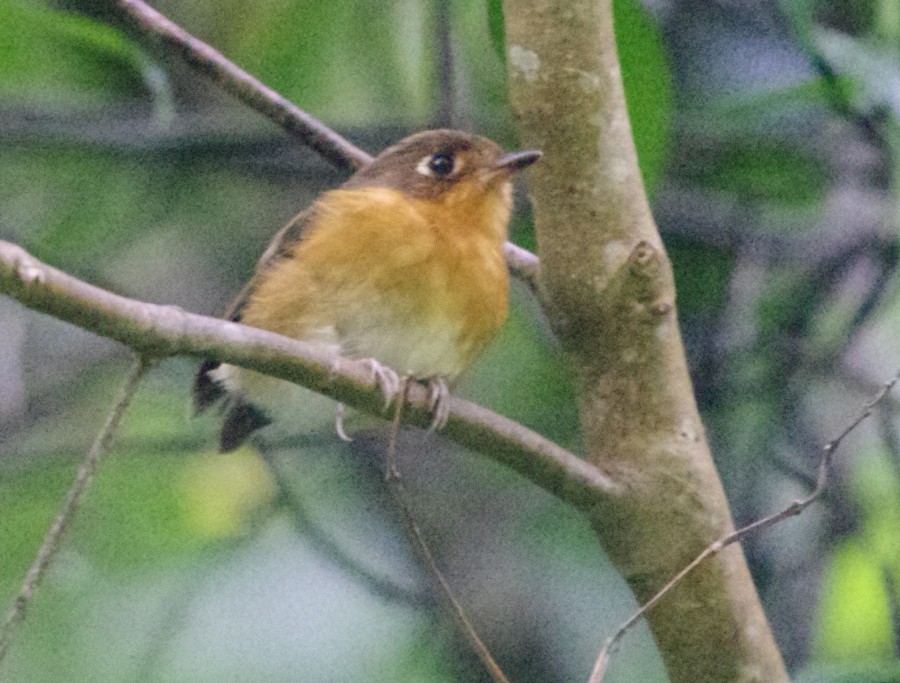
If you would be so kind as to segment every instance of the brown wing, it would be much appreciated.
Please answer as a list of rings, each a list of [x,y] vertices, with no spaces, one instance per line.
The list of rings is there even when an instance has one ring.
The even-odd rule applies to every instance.
[[[241,313],[258,283],[261,275],[277,261],[288,255],[305,234],[311,222],[314,207],[310,207],[295,217],[278,231],[258,261],[254,276],[247,282],[226,310],[223,318],[236,322],[241,320]],[[206,359],[201,364],[195,377],[193,392],[195,414],[200,414],[224,397],[227,393],[221,385],[209,376],[209,372],[219,367],[220,361]]]
[[[302,239],[309,228],[314,211],[314,206],[311,206],[293,218],[277,232],[258,261],[254,275],[244,286],[228,308],[224,316],[227,320],[239,321],[241,311],[246,304],[255,288],[261,275],[277,261],[287,256]]]

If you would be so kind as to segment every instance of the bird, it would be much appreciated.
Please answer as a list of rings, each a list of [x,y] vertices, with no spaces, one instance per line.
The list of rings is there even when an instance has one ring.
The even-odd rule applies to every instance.
[[[541,157],[540,150],[508,152],[486,137],[446,128],[415,133],[387,148],[336,189],[326,191],[278,232],[257,263],[256,271],[227,310],[224,318],[311,343],[342,356],[366,361],[385,396],[386,407],[399,391],[401,375],[428,383],[434,419],[432,428],[441,429],[448,417],[449,383],[471,365],[507,318],[509,280],[504,251],[512,205],[512,178]],[[241,446],[254,432],[274,422],[291,419],[291,383],[228,364],[205,359],[197,371],[193,390],[196,413],[222,402],[224,417],[220,435],[220,451],[229,452]],[[343,406],[338,406],[336,427],[339,437],[349,440],[343,428]]]

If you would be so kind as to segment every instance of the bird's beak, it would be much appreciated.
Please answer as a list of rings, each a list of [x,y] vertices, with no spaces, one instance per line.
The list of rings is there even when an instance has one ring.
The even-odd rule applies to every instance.
[[[498,170],[505,170],[510,173],[514,173],[527,167],[541,158],[543,152],[536,150],[528,150],[526,151],[513,152],[504,155],[495,163],[494,168]]]

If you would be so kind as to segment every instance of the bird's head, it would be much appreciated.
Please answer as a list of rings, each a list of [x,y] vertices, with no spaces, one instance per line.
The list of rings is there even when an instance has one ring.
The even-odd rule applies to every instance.
[[[421,132],[403,139],[377,156],[372,163],[355,174],[345,186],[346,190],[364,187],[383,187],[401,191],[412,199],[438,202],[445,205],[463,205],[467,202],[480,202],[495,198],[509,205],[511,181],[516,172],[537,161],[542,156],[540,151],[525,151],[506,153],[499,145],[484,137],[454,130],[441,129]]]

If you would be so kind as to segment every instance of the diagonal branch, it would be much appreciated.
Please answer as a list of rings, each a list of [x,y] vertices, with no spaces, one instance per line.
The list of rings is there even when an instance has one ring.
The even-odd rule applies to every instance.
[[[370,163],[372,157],[231,62],[210,46],[194,37],[163,15],[140,0],[113,0],[110,9],[131,28],[143,35],[161,42],[169,49],[180,55],[186,63],[249,106],[279,125],[290,135],[315,151],[336,166],[343,169],[356,170]]]
[[[354,407],[377,415],[383,410],[383,396],[367,364],[324,353],[309,344],[239,324],[186,312],[176,307],[150,304],[122,297],[84,282],[40,262],[15,244],[0,241],[0,291],[32,308],[124,344],[143,357],[158,358],[180,355],[204,357],[245,367],[296,383]],[[459,444],[485,454],[580,509],[590,508],[615,493],[616,487],[594,467],[540,435],[515,422],[468,401],[451,396],[450,419],[442,434]],[[429,391],[420,384],[410,386],[405,422],[424,427],[431,423]]]

